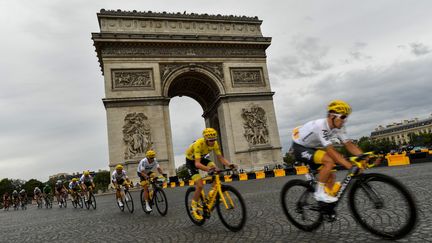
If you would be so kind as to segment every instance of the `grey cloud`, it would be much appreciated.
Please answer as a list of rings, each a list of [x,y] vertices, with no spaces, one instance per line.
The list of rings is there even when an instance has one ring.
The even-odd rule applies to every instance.
[[[281,75],[285,78],[294,78],[311,77],[316,75],[322,71],[326,70],[332,67],[331,63],[325,60],[330,48],[320,43],[320,38],[296,36],[292,40],[290,44],[293,47],[292,52],[280,58],[273,60],[269,65],[274,75]]]
[[[425,55],[431,52],[432,51],[427,45],[420,43],[410,43],[411,51],[414,55],[419,56]]]

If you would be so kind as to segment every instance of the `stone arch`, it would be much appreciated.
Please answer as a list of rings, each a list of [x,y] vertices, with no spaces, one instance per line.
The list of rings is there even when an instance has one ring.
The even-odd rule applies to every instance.
[[[202,106],[204,113],[209,110],[214,103],[221,95],[225,94],[225,90],[222,84],[222,80],[213,73],[203,68],[192,65],[188,65],[178,69],[171,73],[165,82],[163,83],[162,94],[165,97],[171,98],[177,96],[187,96],[195,100]]]

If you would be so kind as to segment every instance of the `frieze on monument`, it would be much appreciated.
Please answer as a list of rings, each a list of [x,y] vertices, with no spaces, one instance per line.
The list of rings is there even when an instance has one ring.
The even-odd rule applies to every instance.
[[[148,117],[143,113],[134,113],[128,113],[124,119],[123,134],[123,141],[125,145],[124,159],[132,159],[138,156],[143,156],[147,150],[151,149],[153,143],[151,133],[150,126],[148,123]]]
[[[246,36],[262,36],[260,25],[263,22],[256,17],[211,15],[205,14],[200,14],[162,13],[130,11],[123,11],[119,12],[111,10],[102,10],[99,14],[101,32],[150,33],[191,34],[225,35]]]
[[[201,68],[206,70],[213,74],[221,80],[223,79],[223,70],[222,63],[163,63],[159,65],[160,73],[160,75],[162,79],[162,81],[166,81],[171,74],[178,70],[185,68],[191,68],[189,69],[198,68],[196,67]]]
[[[112,70],[112,74],[113,88],[114,90],[131,89],[154,89],[153,70],[151,69],[135,69],[137,70],[131,69],[133,70]]]
[[[231,79],[234,87],[241,86],[263,86],[265,85],[264,81],[262,68],[230,68]]]
[[[250,108],[243,108],[241,115],[243,119],[243,125],[244,131],[243,135],[250,145],[261,145],[268,144],[269,140],[269,134],[266,116],[265,110],[261,106],[251,104]]]
[[[227,46],[222,48],[219,46],[197,46],[193,47],[183,46],[159,46],[141,45],[131,46],[112,45],[106,46],[101,50],[102,57],[121,56],[140,57],[144,56],[159,57],[184,56],[193,57],[260,57],[265,57],[265,48],[259,49],[255,47],[243,46],[245,47],[235,46]]]

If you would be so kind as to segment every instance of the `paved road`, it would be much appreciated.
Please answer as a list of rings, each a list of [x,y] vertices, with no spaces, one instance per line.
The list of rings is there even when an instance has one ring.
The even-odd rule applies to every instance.
[[[147,216],[136,203],[134,214],[119,211],[112,194],[97,197],[98,208],[94,210],[76,209],[71,208],[61,209],[55,204],[52,210],[38,209],[34,206],[25,211],[0,211],[0,242],[45,242],[49,241],[76,242],[135,242],[139,241],[156,242],[288,242],[385,242],[363,230],[353,219],[346,206],[346,202],[341,203],[338,213],[338,220],[333,223],[326,223],[313,233],[300,231],[289,223],[282,212],[279,200],[279,193],[284,183],[288,180],[303,176],[290,176],[281,178],[273,178],[230,183],[241,192],[247,204],[248,216],[245,228],[241,232],[234,233],[227,230],[220,222],[216,214],[204,226],[199,227],[192,224],[186,214],[184,203],[185,187],[166,189],[169,202],[169,209],[167,217],[161,217],[155,212]],[[418,202],[420,220],[414,233],[399,242],[432,242],[432,213],[431,209],[432,197],[432,163],[397,167],[378,168],[373,171],[395,176],[408,186],[414,193]],[[139,200],[138,191],[133,194],[135,202]],[[338,177],[342,176],[343,172],[339,172]]]

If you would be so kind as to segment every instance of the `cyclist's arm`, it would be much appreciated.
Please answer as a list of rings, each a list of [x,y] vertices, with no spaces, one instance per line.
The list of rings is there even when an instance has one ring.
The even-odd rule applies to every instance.
[[[157,169],[161,176],[162,174],[163,176],[163,171],[159,166]]]
[[[345,148],[353,155],[356,156],[363,154],[363,151],[356,145],[351,141],[348,141],[344,143]]]
[[[201,165],[201,161],[200,163],[201,159],[199,156],[199,158],[195,158],[195,167],[204,171],[207,171],[211,168],[207,166],[204,166],[202,163]]]
[[[340,164],[344,166],[345,168],[350,169],[352,166],[352,164],[345,159],[342,154],[341,154],[337,151],[336,150],[333,145],[330,145],[326,147],[326,151],[327,153],[335,162]]]
[[[217,157],[218,161],[227,166],[231,165],[230,164],[229,161],[225,159],[222,155],[217,155]]]

